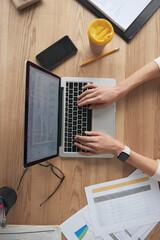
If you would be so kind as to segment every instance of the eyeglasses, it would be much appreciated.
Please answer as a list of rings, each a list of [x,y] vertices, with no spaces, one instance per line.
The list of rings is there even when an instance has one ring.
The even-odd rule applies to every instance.
[[[45,167],[50,167],[51,171],[56,177],[60,179],[60,183],[58,185],[49,197],[40,204],[40,206],[41,206],[53,196],[58,189],[62,183],[65,177],[65,176],[61,170],[59,168],[52,164],[47,161],[46,160],[47,164],[39,164],[40,166]]]
[[[40,205],[41,206],[51,198],[56,192],[59,188],[63,181],[65,177],[64,173],[57,167],[51,163],[47,161],[45,162],[48,164],[39,164],[40,166],[48,168],[46,167],[50,167],[51,172],[58,178],[60,179],[60,181],[58,185],[54,190],[51,195],[49,195],[47,199],[43,201]],[[17,190],[18,191],[21,184],[22,180],[24,176],[27,171],[28,167],[27,169],[25,169],[21,177],[18,185]]]

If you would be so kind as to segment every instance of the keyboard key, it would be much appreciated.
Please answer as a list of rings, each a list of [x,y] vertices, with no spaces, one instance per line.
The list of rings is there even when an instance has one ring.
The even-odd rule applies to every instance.
[[[79,83],[79,89],[80,91],[82,87],[82,83]]]
[[[77,152],[77,147],[74,145],[73,144],[72,151],[73,152]]]
[[[78,114],[82,114],[82,110],[80,109],[78,109]]]
[[[73,87],[73,82],[70,82],[69,84],[69,88],[72,89]]]
[[[77,152],[80,152],[81,150],[81,148],[77,147]]]

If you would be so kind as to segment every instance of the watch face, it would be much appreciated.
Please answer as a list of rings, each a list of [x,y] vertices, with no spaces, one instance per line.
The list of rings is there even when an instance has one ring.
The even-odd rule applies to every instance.
[[[122,152],[121,152],[118,156],[117,158],[123,162],[124,162],[128,159],[130,155],[126,154],[128,153]]]

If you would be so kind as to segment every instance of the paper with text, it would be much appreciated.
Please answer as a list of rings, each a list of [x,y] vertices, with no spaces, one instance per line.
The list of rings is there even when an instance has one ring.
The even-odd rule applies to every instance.
[[[137,175],[113,181],[95,185],[91,186],[85,188],[88,202],[89,209],[89,213],[91,217],[95,235],[96,237],[111,233],[116,232],[123,230],[149,224],[158,222],[160,219],[160,211],[159,206],[160,194],[158,184],[156,181],[150,178],[146,175]]]
[[[126,30],[138,16],[146,7],[151,1],[151,0],[126,0],[86,0],[88,1],[104,14],[109,19],[123,31],[127,31]]]

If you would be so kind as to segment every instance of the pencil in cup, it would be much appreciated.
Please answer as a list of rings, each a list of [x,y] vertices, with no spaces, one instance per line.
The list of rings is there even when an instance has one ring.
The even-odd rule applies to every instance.
[[[112,50],[101,55],[87,61],[81,64],[80,66],[84,66],[88,64],[101,58],[115,52],[119,50],[121,48],[116,48]]]

